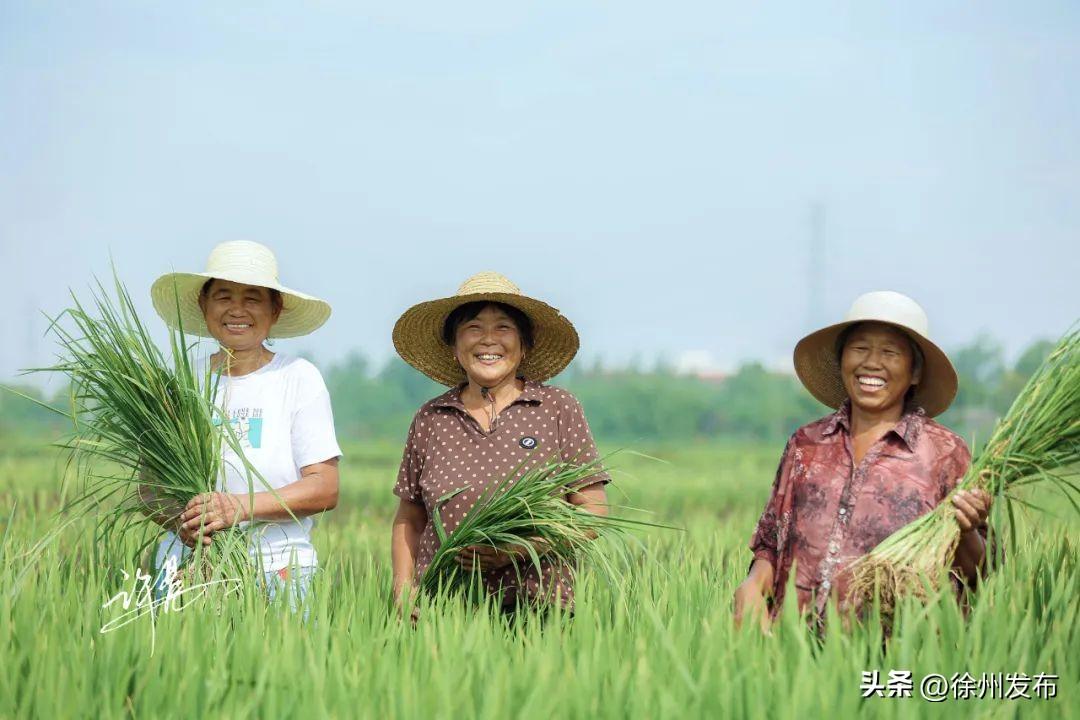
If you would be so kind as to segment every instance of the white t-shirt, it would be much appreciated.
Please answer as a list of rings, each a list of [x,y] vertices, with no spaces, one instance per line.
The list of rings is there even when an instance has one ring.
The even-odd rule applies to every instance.
[[[219,491],[247,496],[248,491],[267,492],[267,485],[276,490],[299,480],[302,467],[342,456],[335,435],[330,398],[321,374],[308,360],[279,354],[266,365],[246,376],[220,376],[215,400],[226,412],[246,458],[261,475],[266,484],[253,475],[249,478],[243,464],[227,442],[223,441],[224,482],[219,480]],[[289,566],[313,567],[317,566],[317,554],[309,536],[315,519],[310,516],[293,519],[244,523],[251,534],[251,557],[266,572],[277,571]],[[177,551],[181,545],[170,532],[160,546],[171,544]]]

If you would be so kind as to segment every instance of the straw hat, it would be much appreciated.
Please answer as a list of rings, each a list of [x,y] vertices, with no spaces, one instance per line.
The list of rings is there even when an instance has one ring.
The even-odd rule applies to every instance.
[[[270,329],[269,337],[278,338],[296,337],[312,332],[324,324],[331,314],[330,305],[322,300],[286,287],[279,282],[277,260],[270,249],[258,243],[247,241],[232,241],[219,244],[211,251],[205,273],[168,273],[158,278],[150,290],[155,310],[170,327],[178,327],[181,323],[185,333],[205,337],[212,337],[198,302],[201,289],[207,280],[213,278],[249,285],[261,286],[276,290],[282,294],[283,306],[279,319]]]
[[[925,311],[911,298],[893,291],[878,291],[865,294],[855,300],[843,321],[814,332],[800,340],[794,349],[794,365],[799,379],[814,397],[829,407],[837,408],[849,397],[842,383],[836,345],[838,338],[847,327],[863,321],[874,321],[889,324],[907,334],[922,350],[924,360],[920,382],[915,387],[914,402],[922,407],[928,416],[936,416],[947,409],[956,395],[958,382],[956,372],[945,353],[929,339],[928,321]]]
[[[481,272],[467,279],[453,296],[420,303],[408,309],[398,320],[393,331],[393,343],[400,356],[412,366],[441,384],[453,387],[467,380],[465,372],[455,358],[453,348],[445,344],[442,335],[444,324],[452,311],[463,304],[479,301],[499,302],[515,307],[529,317],[533,325],[534,347],[528,351],[518,370],[519,374],[530,380],[541,381],[549,379],[563,370],[575,355],[579,346],[579,338],[573,325],[554,308],[538,300],[523,295],[518,287],[505,277],[495,272]]]

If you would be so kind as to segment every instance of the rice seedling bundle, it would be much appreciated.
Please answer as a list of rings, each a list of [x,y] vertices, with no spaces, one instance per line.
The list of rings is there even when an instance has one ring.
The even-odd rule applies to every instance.
[[[942,588],[960,539],[960,530],[955,520],[951,497],[961,490],[984,489],[994,498],[995,512],[1004,504],[1013,540],[1010,551],[1015,553],[1014,503],[1039,508],[1015,494],[1020,488],[1034,484],[1058,489],[1079,514],[1080,508],[1074,495],[1080,495],[1076,479],[1080,462],[1080,331],[1072,330],[1064,336],[1025,386],[953,492],[932,511],[895,532],[851,565],[852,578],[848,600],[855,608],[872,600],[876,592],[884,615],[891,615],[901,597],[925,598]]]
[[[174,520],[196,494],[214,491],[222,471],[222,443],[227,443],[237,454],[250,476],[257,474],[246,459],[224,413],[214,404],[216,385],[208,363],[202,371],[198,370],[182,327],[169,330],[170,361],[156,345],[136,311],[130,295],[114,272],[115,299],[98,282],[88,307],[72,294],[73,304],[49,325],[60,346],[59,363],[30,371],[60,373],[70,380],[70,405],[67,411],[46,406],[70,419],[74,430],[60,445],[68,451],[83,487],[65,509],[79,516],[104,511],[98,524],[98,541],[113,546],[130,534],[142,539],[137,556],[161,537],[156,525],[146,517],[148,501],[166,520]],[[207,574],[214,568],[228,567],[231,572],[244,572],[248,552],[243,532],[237,527],[217,533],[208,549],[196,548],[193,560]]]
[[[582,465],[553,458],[520,474],[520,467],[485,490],[452,533],[446,533],[439,509],[470,486],[459,488],[439,498],[433,512],[433,523],[440,545],[420,580],[420,588],[430,594],[464,592],[478,602],[478,579],[462,569],[457,560],[458,552],[469,546],[482,545],[503,549],[521,547],[527,556],[525,566],[541,567],[541,556],[536,549],[537,544],[543,548],[543,558],[555,564],[575,565],[581,562],[615,584],[618,580],[617,562],[625,554],[632,527],[672,527],[635,519],[590,513],[569,503],[564,497],[603,469],[600,458]],[[541,588],[542,602],[551,602],[555,596]],[[515,560],[512,564],[520,577],[524,568]],[[605,538],[624,542],[597,543]]]

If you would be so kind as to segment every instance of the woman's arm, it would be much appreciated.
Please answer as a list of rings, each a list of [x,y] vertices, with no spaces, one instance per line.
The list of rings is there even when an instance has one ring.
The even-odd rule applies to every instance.
[[[797,432],[789,438],[778,465],[770,495],[753,533],[749,546],[754,556],[748,575],[734,593],[734,620],[736,627],[740,627],[744,617],[748,614],[758,616],[762,631],[767,632],[770,624],[769,609],[766,600],[772,593],[775,582],[778,553],[777,541],[778,533],[778,520],[783,511],[791,482],[792,464],[791,460],[796,446]]]
[[[602,483],[595,483],[571,493],[566,496],[567,501],[584,511],[597,515],[606,516],[608,512],[606,493],[606,485]],[[591,530],[586,533],[591,540],[597,538],[597,532]]]
[[[180,517],[186,508],[181,501],[163,495],[156,489],[150,472],[141,467],[139,471],[139,482],[136,489],[138,497],[142,504],[142,513],[152,521],[166,529],[176,533],[179,537],[182,543],[189,547],[194,547],[197,539],[194,533],[181,526]],[[209,536],[202,539],[205,545],[210,543]]]
[[[215,492],[197,495],[187,505],[180,517],[181,528],[197,535],[208,535],[247,520],[288,520],[294,516],[302,517],[334,509],[337,505],[339,493],[338,457],[322,462],[301,467],[301,478],[272,492],[257,492],[252,495]]]
[[[753,561],[749,574],[736,590],[734,597],[734,621],[737,628],[741,626],[744,616],[749,615],[752,619],[756,617],[763,631],[767,631],[769,626],[769,614],[766,599],[771,592],[774,579],[774,568],[766,558],[758,557]]]
[[[566,496],[567,501],[585,511],[598,515],[604,516],[608,514],[606,491],[604,483],[595,483],[571,493]]]
[[[416,562],[421,535],[428,521],[428,515],[423,505],[401,498],[392,526],[392,541],[393,595],[396,606],[401,606],[404,594],[412,588]]]
[[[516,546],[497,548],[487,545],[472,545],[461,549],[458,554],[458,562],[466,572],[471,572],[474,566],[482,570],[490,570],[503,567],[513,562],[527,561],[531,556],[525,546]],[[565,500],[584,511],[599,515],[607,515],[606,492],[604,483],[598,482],[568,494]],[[550,548],[546,541],[539,538],[531,538],[530,543],[538,556],[544,555]],[[590,530],[585,532],[590,539],[596,539],[597,535],[595,531]]]

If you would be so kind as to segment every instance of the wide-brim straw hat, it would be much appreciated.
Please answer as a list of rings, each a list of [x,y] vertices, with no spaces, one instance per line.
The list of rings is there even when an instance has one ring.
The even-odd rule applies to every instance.
[[[443,327],[450,313],[459,306],[478,301],[505,303],[523,312],[532,322],[534,346],[527,351],[517,373],[529,380],[544,381],[560,373],[575,356],[579,346],[579,337],[573,325],[555,308],[539,300],[523,295],[518,287],[503,275],[493,272],[481,272],[467,279],[453,296],[420,303],[406,310],[396,323],[393,332],[393,343],[400,356],[413,367],[441,384],[453,387],[465,381],[466,374],[456,359],[453,348],[443,341]]]
[[[955,397],[958,385],[957,374],[946,354],[929,337],[929,325],[926,313],[914,300],[900,293],[891,291],[876,291],[859,296],[852,305],[843,321],[811,333],[798,342],[794,351],[795,370],[801,382],[814,397],[829,407],[837,408],[849,397],[842,383],[836,343],[845,329],[857,323],[871,321],[885,323],[902,331],[918,345],[923,355],[923,365],[920,382],[915,386],[913,402],[922,407],[928,416],[936,416],[947,409]]]
[[[204,337],[212,337],[199,304],[200,291],[208,279],[214,278],[248,285],[261,286],[280,292],[283,299],[283,307],[278,319],[270,329],[268,336],[272,338],[284,338],[301,336],[312,332],[324,324],[331,314],[331,306],[323,300],[287,287],[279,282],[277,260],[270,249],[258,243],[249,241],[230,241],[218,245],[211,251],[205,272],[197,273],[172,272],[161,276],[152,284],[151,295],[155,310],[171,328],[182,326],[184,333]]]

